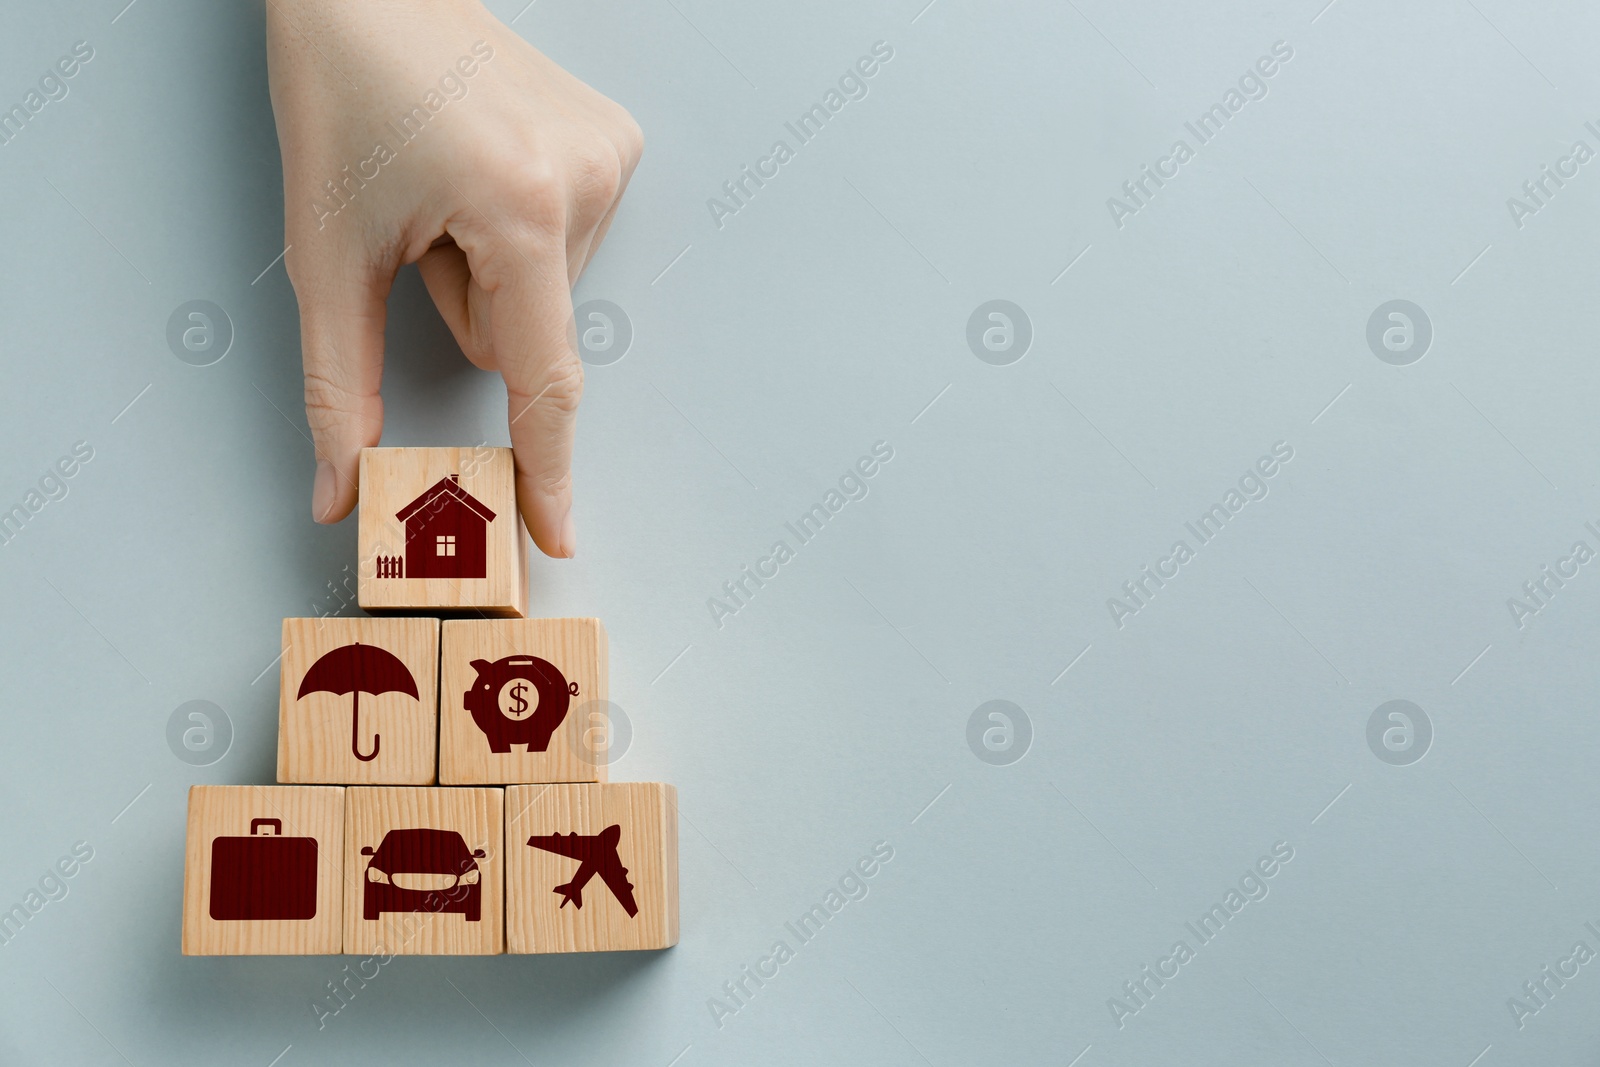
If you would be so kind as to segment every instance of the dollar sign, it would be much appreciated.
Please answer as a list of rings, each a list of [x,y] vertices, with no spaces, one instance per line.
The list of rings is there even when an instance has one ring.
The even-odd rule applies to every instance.
[[[523,682],[519,681],[509,690],[512,702],[510,713],[513,717],[519,717],[527,711],[528,705],[523,696],[527,688]]]

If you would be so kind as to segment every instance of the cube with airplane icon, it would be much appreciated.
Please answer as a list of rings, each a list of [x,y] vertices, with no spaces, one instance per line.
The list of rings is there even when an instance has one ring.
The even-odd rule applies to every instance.
[[[511,786],[506,791],[506,932],[508,953],[556,953],[668,948],[678,942],[678,849],[676,788],[664,783],[597,783]]]

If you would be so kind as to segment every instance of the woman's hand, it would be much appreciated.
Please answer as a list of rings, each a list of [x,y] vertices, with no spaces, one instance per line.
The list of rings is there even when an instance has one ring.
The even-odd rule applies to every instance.
[[[379,442],[383,417],[380,387],[387,296],[399,266],[416,261],[428,289],[468,360],[505,378],[520,511],[537,546],[551,557],[574,555],[570,457],[584,374],[577,354],[570,289],[603,239],[642,150],[642,133],[626,111],[553,64],[471,0],[267,0],[268,53],[271,94],[283,159],[288,273],[300,304],[307,413],[317,457],[312,509],[319,523],[342,520],[356,503],[359,451]]]

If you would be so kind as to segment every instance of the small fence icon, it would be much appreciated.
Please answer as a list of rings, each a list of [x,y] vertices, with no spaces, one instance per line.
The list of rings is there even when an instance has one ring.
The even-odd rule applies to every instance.
[[[376,556],[376,578],[403,578],[403,557],[399,556]]]

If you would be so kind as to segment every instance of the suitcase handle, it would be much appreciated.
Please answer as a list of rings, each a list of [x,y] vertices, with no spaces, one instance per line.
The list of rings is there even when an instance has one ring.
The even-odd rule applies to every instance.
[[[257,836],[259,827],[271,826],[273,834],[265,834],[260,836],[282,836],[282,829],[281,820],[276,818],[255,818],[250,822],[250,836]]]

